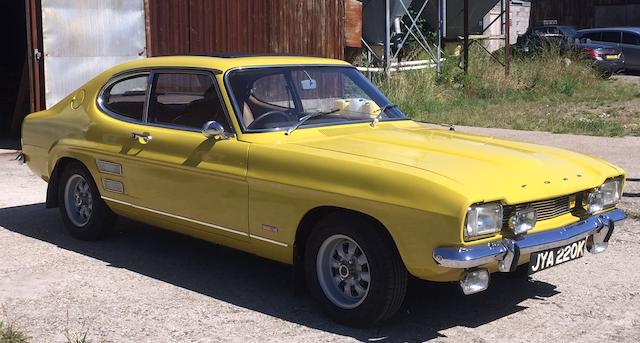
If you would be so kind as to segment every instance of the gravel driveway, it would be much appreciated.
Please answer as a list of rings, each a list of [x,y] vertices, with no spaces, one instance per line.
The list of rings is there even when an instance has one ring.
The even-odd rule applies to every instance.
[[[538,273],[530,280],[511,280],[502,275],[495,276],[488,292],[463,297],[457,285],[413,282],[401,313],[385,326],[366,330],[343,327],[327,320],[308,296],[291,294],[289,267],[232,250],[125,220],[119,220],[116,234],[102,242],[84,242],[75,240],[65,233],[57,209],[44,209],[46,184],[31,174],[27,168],[10,161],[13,155],[0,152],[0,320],[12,321],[32,336],[34,342],[66,341],[65,332],[72,336],[87,331],[92,341],[123,342],[306,341],[310,342],[379,341],[516,342],[563,341],[602,342],[640,342],[640,204],[639,198],[625,198],[621,205],[635,217],[618,226],[609,249],[602,255],[587,254],[585,258]],[[640,138],[604,138],[492,129],[459,128],[459,130],[559,146],[603,157],[625,168],[629,177],[640,177]],[[628,184],[627,192],[640,192],[640,184]]]

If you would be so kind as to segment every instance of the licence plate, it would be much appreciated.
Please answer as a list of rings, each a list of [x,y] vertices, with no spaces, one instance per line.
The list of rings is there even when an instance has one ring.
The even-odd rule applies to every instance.
[[[561,247],[551,249],[537,252],[531,254],[529,265],[529,275],[555,266],[567,262],[577,259],[584,256],[586,245],[586,238]]]
[[[605,59],[608,60],[614,60],[619,58],[619,55],[615,54],[607,54],[606,56],[605,54]]]

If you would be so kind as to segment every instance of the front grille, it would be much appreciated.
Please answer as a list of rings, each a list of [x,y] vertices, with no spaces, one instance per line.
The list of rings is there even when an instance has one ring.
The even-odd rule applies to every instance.
[[[576,195],[567,195],[556,198],[547,200],[526,203],[515,205],[508,205],[503,207],[503,227],[508,227],[508,221],[510,217],[514,212],[525,208],[531,206],[537,211],[537,221],[541,221],[555,218],[571,212],[571,204],[572,196],[574,200]]]

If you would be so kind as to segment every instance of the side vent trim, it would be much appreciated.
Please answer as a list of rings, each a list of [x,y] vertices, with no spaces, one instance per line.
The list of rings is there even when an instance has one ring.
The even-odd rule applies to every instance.
[[[99,171],[103,173],[105,173],[117,175],[121,175],[123,174],[122,167],[120,164],[102,160],[96,160],[96,164]]]

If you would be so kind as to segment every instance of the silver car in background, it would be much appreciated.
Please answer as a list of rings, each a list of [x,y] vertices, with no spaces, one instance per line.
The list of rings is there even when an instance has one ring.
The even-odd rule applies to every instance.
[[[584,44],[601,44],[614,48],[618,48],[622,51],[624,63],[623,67],[625,71],[640,72],[640,27],[612,27],[610,28],[599,28],[579,30],[575,37],[577,42]]]

